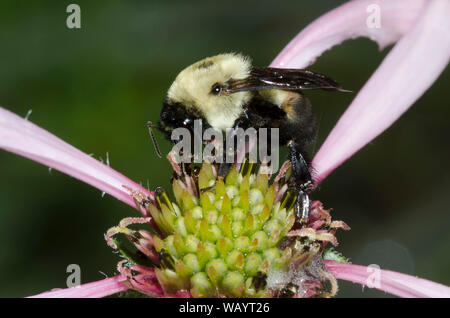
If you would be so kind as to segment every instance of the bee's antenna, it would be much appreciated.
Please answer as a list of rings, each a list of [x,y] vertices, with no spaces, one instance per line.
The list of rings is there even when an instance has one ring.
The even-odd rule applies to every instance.
[[[156,152],[159,158],[162,158],[162,155],[159,148],[156,137],[155,136],[152,129],[154,127],[151,121],[149,121],[148,120],[147,125],[149,129],[149,133],[151,138]]]

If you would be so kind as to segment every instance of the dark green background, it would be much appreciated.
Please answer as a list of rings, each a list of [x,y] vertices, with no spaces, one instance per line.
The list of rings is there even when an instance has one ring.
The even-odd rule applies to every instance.
[[[255,65],[267,65],[298,31],[314,19],[344,1],[263,1],[250,2],[216,1],[195,2],[191,1],[76,1],[81,7],[82,27],[79,31],[66,28],[66,1],[2,1],[0,5],[0,105],[22,116],[32,109],[30,120],[84,151],[103,158],[109,153],[112,167],[139,182],[167,186],[170,174],[167,162],[156,157],[144,123],[148,120],[156,121],[167,89],[178,72],[187,65],[204,57],[230,51],[242,52],[251,56]],[[339,234],[340,250],[356,264],[378,264],[382,267],[450,284],[450,229],[449,204],[450,173],[449,130],[449,72],[448,68],[418,102],[391,128],[330,175],[313,196],[334,209],[334,218],[345,220],[353,229]],[[133,209],[91,187],[58,172],[7,152],[0,151],[0,297],[25,296],[65,285],[67,264],[80,264],[83,283],[104,278],[101,272],[113,276],[118,258],[104,242],[103,233],[122,218],[137,214]],[[390,49],[379,52],[375,43],[365,38],[346,42],[323,55],[311,69],[327,74],[357,93]],[[321,123],[317,148],[355,95],[328,92],[308,93]],[[340,296],[368,297],[386,294],[349,283],[342,283]],[[159,137],[164,152],[170,145]]]

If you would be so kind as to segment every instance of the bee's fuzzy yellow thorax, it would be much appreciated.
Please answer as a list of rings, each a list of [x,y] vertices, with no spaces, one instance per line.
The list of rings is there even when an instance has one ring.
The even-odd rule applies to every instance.
[[[251,92],[241,92],[229,95],[215,95],[211,94],[212,87],[217,83],[221,84],[233,79],[243,79],[249,76],[251,68],[251,62],[249,58],[239,54],[228,53],[206,58],[193,64],[180,72],[171,86],[168,91],[168,99],[181,104],[187,107],[193,107],[202,113],[211,126],[218,129],[224,129],[232,126],[234,122],[242,112],[242,106],[251,99]]]

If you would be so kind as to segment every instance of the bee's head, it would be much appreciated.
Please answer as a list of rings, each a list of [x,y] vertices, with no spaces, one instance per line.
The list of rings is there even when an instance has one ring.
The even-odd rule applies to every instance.
[[[227,84],[232,81],[244,79],[249,76],[251,69],[251,63],[249,59],[239,54],[222,54],[204,59],[188,67],[179,73],[168,92],[168,102],[180,104],[187,108],[191,108],[201,113],[212,127],[219,129],[224,129],[233,125],[234,121],[238,118],[242,111],[243,105],[249,101],[251,97],[251,92],[247,91],[232,93],[226,92]]]

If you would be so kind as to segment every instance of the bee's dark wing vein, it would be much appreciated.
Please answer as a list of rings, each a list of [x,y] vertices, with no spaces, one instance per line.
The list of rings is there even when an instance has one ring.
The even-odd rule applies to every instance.
[[[267,67],[254,67],[251,72],[252,83],[260,89],[267,89],[271,88],[292,90],[313,89],[321,89],[345,91],[336,81],[322,74],[308,70],[300,69],[283,69]],[[259,85],[254,82],[259,82]]]

